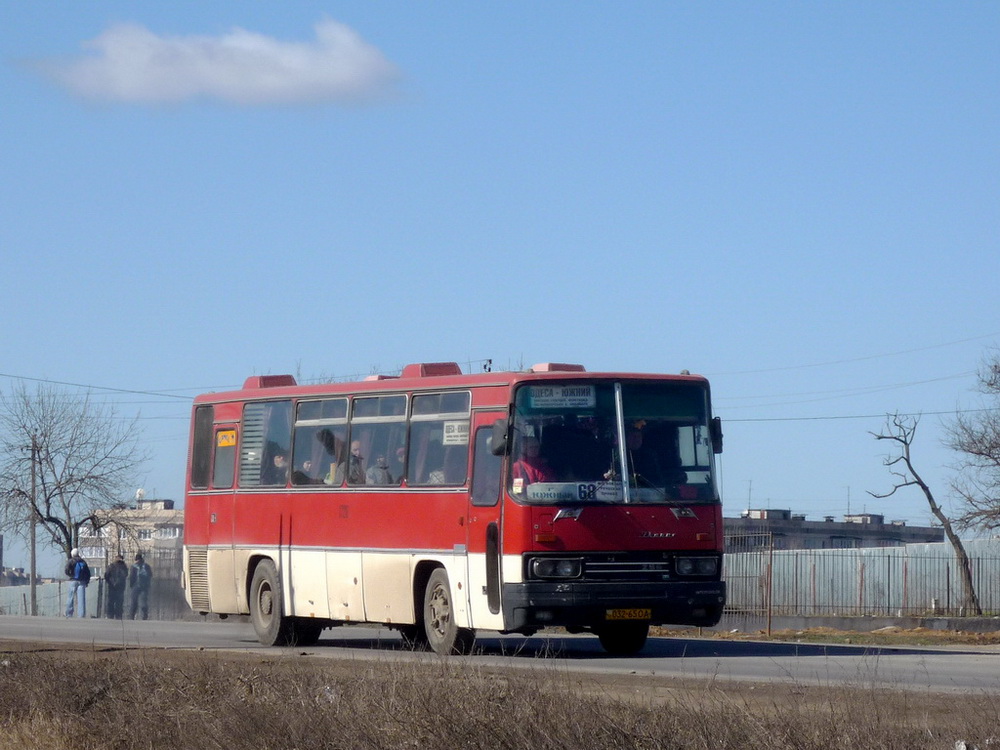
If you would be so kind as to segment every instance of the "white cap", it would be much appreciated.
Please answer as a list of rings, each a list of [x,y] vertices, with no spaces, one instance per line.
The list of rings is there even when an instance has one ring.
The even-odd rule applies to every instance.
[[[71,550],[71,557],[75,557],[79,556],[79,551],[76,547]]]

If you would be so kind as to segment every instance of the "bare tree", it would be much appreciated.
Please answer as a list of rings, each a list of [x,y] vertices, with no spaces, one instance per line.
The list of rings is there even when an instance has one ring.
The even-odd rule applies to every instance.
[[[995,403],[992,407],[958,414],[949,426],[949,446],[960,454],[957,476],[951,487],[962,500],[963,510],[957,521],[965,528],[1000,529],[1000,410]],[[993,401],[1000,401],[1000,354],[996,353],[980,367],[978,375],[979,390]]]
[[[930,488],[914,468],[911,455],[911,449],[919,421],[919,417],[907,417],[897,413],[886,417],[886,425],[882,433],[870,433],[878,440],[887,440],[895,443],[898,450],[898,455],[890,455],[885,460],[885,464],[896,479],[895,486],[885,494],[868,493],[877,498],[888,498],[905,487],[916,486],[922,491],[933,515],[941,524],[946,536],[954,551],[959,563],[959,570],[963,593],[963,608],[970,614],[981,615],[982,612],[973,582],[970,561],[961,540],[955,531],[951,520],[944,512],[936,500]]]
[[[24,536],[34,520],[47,545],[63,551],[68,558],[71,549],[79,546],[81,528],[88,525],[96,532],[114,519],[108,509],[120,507],[139,467],[147,459],[138,442],[140,436],[137,419],[121,419],[114,408],[92,401],[89,393],[81,395],[60,392],[50,386],[39,385],[33,392],[22,384],[14,387],[9,396],[0,393],[0,528]]]

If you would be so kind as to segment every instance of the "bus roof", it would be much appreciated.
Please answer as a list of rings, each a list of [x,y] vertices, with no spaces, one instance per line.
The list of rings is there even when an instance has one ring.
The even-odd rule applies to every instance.
[[[202,394],[195,398],[196,403],[297,396],[348,394],[367,391],[376,392],[468,387],[509,386],[517,382],[555,379],[566,380],[639,379],[707,383],[703,376],[692,374],[685,370],[678,374],[633,373],[615,372],[588,372],[582,365],[563,363],[539,363],[523,371],[493,371],[465,374],[456,362],[435,362],[409,364],[402,368],[400,375],[369,375],[364,380],[299,385],[293,375],[261,375],[248,377],[240,390]]]

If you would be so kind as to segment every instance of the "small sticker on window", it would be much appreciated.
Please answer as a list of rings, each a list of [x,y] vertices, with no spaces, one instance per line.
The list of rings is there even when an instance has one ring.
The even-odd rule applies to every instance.
[[[224,430],[217,433],[217,447],[232,447],[236,445],[236,430]]]
[[[443,445],[468,445],[469,441],[469,423],[465,421],[444,422],[443,439]]]

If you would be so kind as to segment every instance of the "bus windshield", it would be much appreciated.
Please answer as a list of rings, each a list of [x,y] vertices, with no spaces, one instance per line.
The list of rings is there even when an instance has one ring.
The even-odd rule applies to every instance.
[[[511,462],[508,490],[515,499],[525,504],[634,503],[666,503],[716,500],[707,388],[697,383],[620,381],[616,382],[528,383],[518,389],[515,398]]]

